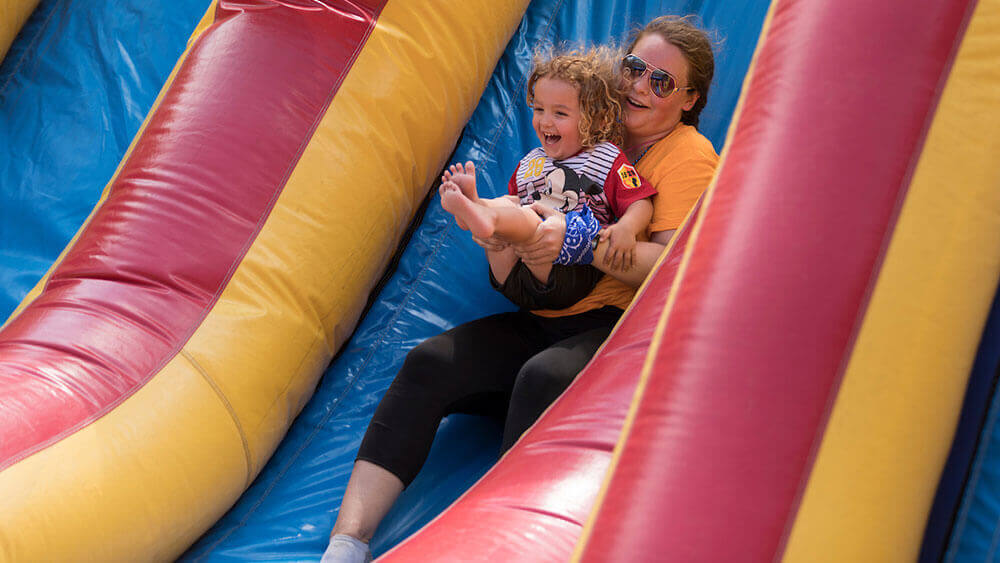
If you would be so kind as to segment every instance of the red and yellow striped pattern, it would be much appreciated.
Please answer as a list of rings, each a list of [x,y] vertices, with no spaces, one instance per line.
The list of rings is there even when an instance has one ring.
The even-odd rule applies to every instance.
[[[479,483],[423,530],[387,554],[385,560],[664,561],[888,561],[915,560],[978,340],[1000,273],[1000,165],[992,156],[1000,152],[1000,71],[993,62],[1000,51],[997,0],[881,4],[779,0],[772,5],[717,176],[692,229],[686,227],[606,343],[573,385]],[[612,441],[624,417],[625,427],[612,454]],[[622,401],[639,379],[632,405]],[[609,476],[600,490],[595,483],[610,465]]]
[[[469,116],[524,7],[523,2],[499,8],[484,0],[434,7],[408,0],[290,2],[221,0],[207,14],[94,213],[48,275],[18,309],[0,333],[0,382],[6,406],[0,419],[6,437],[0,445],[0,544],[9,560],[138,560],[175,558],[234,502],[271,454],[337,348],[352,331],[368,294]]]
[[[995,0],[881,4],[779,0],[773,7],[719,175],[695,230],[654,343],[599,506],[577,550],[578,561],[678,560],[689,561],[879,561],[916,559],[937,482],[947,454],[977,344],[1000,274],[1000,139],[1000,71],[994,61],[1000,49],[1000,4]]]

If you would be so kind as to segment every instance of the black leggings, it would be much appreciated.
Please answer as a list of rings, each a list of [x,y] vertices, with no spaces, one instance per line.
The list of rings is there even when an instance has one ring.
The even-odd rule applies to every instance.
[[[613,306],[571,316],[556,318],[543,318],[525,311],[498,314],[464,324],[425,341],[412,350],[379,405],[369,425],[357,457],[385,468],[407,485],[414,479],[426,459],[438,427],[444,416],[453,413],[482,414],[505,418],[503,451],[507,450],[569,385],[607,337],[623,311]]]

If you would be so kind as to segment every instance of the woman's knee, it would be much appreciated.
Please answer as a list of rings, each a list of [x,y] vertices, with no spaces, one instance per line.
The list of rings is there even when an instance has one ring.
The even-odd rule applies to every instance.
[[[512,393],[504,431],[502,451],[509,449],[516,441],[561,394],[573,380],[577,370],[567,370],[566,367],[546,362],[543,354],[530,359],[519,371]]]
[[[424,341],[412,349],[407,355],[397,375],[396,380],[409,383],[420,384],[440,378],[442,373],[448,373],[451,362],[451,355],[447,352],[451,344],[443,339],[441,334]]]
[[[572,366],[566,366],[554,361],[545,354],[539,354],[534,357],[524,364],[518,374],[514,388],[514,395],[517,400],[540,401],[547,404],[559,396],[571,383],[579,370]]]

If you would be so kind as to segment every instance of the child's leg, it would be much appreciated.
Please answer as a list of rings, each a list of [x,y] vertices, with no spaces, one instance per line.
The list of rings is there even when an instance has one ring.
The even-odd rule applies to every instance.
[[[501,251],[486,251],[486,254],[492,276],[501,285],[506,282],[518,260],[518,258],[514,252],[513,248],[509,246]]]
[[[515,265],[519,260],[513,249],[509,246],[501,251],[495,251],[487,250],[486,254],[492,276],[498,283],[503,284],[509,276]],[[477,203],[490,207],[505,207],[516,208],[520,206],[516,197],[505,196],[493,199],[486,199],[480,198]]]
[[[531,239],[542,219],[530,208],[504,204],[490,205],[474,202],[467,198],[453,182],[446,182],[441,188],[442,206],[456,217],[458,221],[465,224],[470,232],[480,238],[498,237],[512,243],[518,243]]]
[[[538,265],[527,265],[528,269],[536,280],[543,284],[548,284],[553,264]]]
[[[490,207],[506,207],[517,208],[521,207],[519,199],[515,196],[508,195],[495,198],[486,199],[478,198],[477,203]]]
[[[526,207],[491,206],[477,205],[478,208],[486,210],[485,215],[492,224],[494,236],[515,244],[526,242],[532,238],[542,220],[534,211]],[[472,231],[472,225],[469,230]]]

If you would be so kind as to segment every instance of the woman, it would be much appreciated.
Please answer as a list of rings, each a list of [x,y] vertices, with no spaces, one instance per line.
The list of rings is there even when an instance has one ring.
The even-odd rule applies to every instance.
[[[607,243],[595,249],[595,266],[621,279],[605,276],[588,296],[567,309],[556,311],[520,311],[495,315],[467,323],[423,342],[411,351],[372,419],[355,463],[323,562],[371,560],[367,544],[382,518],[423,464],[442,416],[455,412],[506,415],[503,449],[509,448],[585,366],[620,317],[663,249],[710,181],[718,159],[710,142],[697,132],[698,115],[705,104],[714,69],[710,40],[686,18],[662,17],[655,19],[635,35],[622,62],[627,96],[625,106],[625,152],[641,174],[657,188],[649,240],[659,246],[647,245],[630,270],[623,273],[605,263]],[[526,264],[551,264],[559,252],[565,233],[565,220],[558,212],[539,206],[543,220],[533,241],[514,249]],[[494,241],[478,241],[488,249]]]

